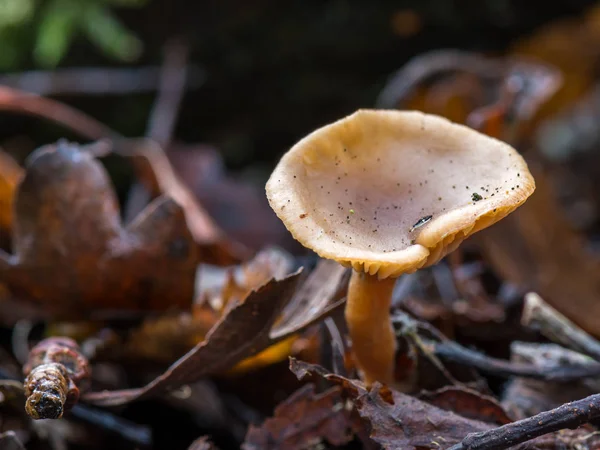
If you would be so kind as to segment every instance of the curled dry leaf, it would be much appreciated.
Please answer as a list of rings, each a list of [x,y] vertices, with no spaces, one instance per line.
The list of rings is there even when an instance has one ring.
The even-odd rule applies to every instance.
[[[187,186],[181,182],[174,170],[167,156],[160,146],[155,141],[144,139],[120,139],[112,143],[114,152],[125,157],[132,158],[138,175],[153,195],[165,194],[174,199],[183,209],[189,229],[200,247],[202,260],[206,262],[222,265],[236,263],[251,256],[250,250],[241,244],[234,241],[226,236],[200,204]]]
[[[274,416],[268,419],[260,426],[251,426],[248,431],[242,449],[246,450],[271,449],[301,450],[325,441],[332,445],[339,446],[346,444],[352,440],[355,432],[363,429],[358,417],[352,415],[352,405],[347,403],[342,396],[342,388],[334,387],[322,393],[316,394],[314,384],[307,384],[294,393],[274,410]]]
[[[331,313],[343,303],[339,301],[335,302],[335,293],[339,291],[342,276],[325,278],[332,286],[326,289],[296,289],[300,279],[300,270],[282,279],[272,279],[257,289],[251,292],[245,300],[233,305],[212,328],[204,340],[197,345],[152,382],[142,388],[91,393],[84,395],[86,401],[100,405],[119,405],[167,391],[198,380],[206,376],[222,372],[303,330]],[[294,321],[294,327],[287,327],[287,322],[293,319],[285,315],[285,321],[279,322],[282,331],[273,336],[273,327],[284,310],[295,310],[295,315],[303,317],[302,321]],[[321,265],[313,272],[311,280],[321,279],[326,274],[336,273],[331,265]],[[305,295],[307,291],[313,292],[318,300],[306,299]],[[302,306],[288,306],[297,302]]]
[[[234,305],[243,300],[249,295],[251,291],[261,286],[273,278],[278,279],[282,278],[291,271],[293,264],[293,258],[288,254],[274,247],[269,247],[259,252],[252,260],[243,264],[238,268],[231,268],[227,271],[224,284],[215,292],[205,293],[203,300],[208,302],[218,311],[222,313],[227,309],[228,305]]]
[[[237,179],[226,172],[222,156],[217,149],[211,146],[200,144],[182,146],[173,143],[168,149],[167,156],[180,178],[190,189],[206,210],[227,235],[249,247],[257,250],[273,244],[283,246],[288,249],[292,247],[294,241],[268,205],[263,188]]]
[[[116,132],[78,110],[60,102],[4,86],[0,90],[0,109],[39,117],[58,124],[72,130],[89,139],[95,140],[106,139],[100,146],[91,146],[96,150],[100,149],[101,153],[106,153],[107,146],[117,143],[116,153],[136,159],[134,164],[139,177],[160,190],[152,189],[153,192],[169,195],[183,208],[186,220],[194,238],[200,247],[204,250],[202,256],[205,261],[223,264],[238,262],[248,257],[249,253],[245,247],[227,238],[200,205],[189,190],[179,179],[165,154],[158,144],[149,140],[131,141],[124,138]]]
[[[300,271],[280,280],[272,280],[249,295],[244,302],[235,306],[215,324],[204,340],[171,366],[161,375],[144,387],[136,389],[90,393],[85,396],[86,401],[101,405],[118,405],[176,388],[198,380],[207,375],[217,373],[231,367],[245,358],[256,354],[275,342],[269,338],[269,331],[285,303],[291,299],[300,276]]]
[[[328,306],[333,308],[338,305],[331,305],[331,300],[337,300],[343,297],[347,288],[347,281],[349,277],[349,270],[331,260],[319,260],[317,266],[298,290],[292,299],[283,310],[281,318],[271,332],[271,337],[275,339],[291,334],[295,330],[303,328],[312,321],[315,314],[321,314],[326,311]]]
[[[59,141],[56,145],[46,146],[35,151],[28,159],[25,175],[17,190],[13,231],[13,255],[0,254],[0,279],[13,294],[41,303],[58,316],[80,317],[91,309],[124,311],[163,310],[169,308],[189,308],[192,302],[198,254],[193,238],[188,229],[181,207],[170,198],[162,197],[155,200],[126,228],[121,224],[117,199],[104,168],[89,154],[82,152],[78,146]]]
[[[267,248],[256,255],[253,259],[238,267],[228,269],[223,285],[214,292],[204,292],[203,298],[198,305],[194,305],[193,310],[174,314],[166,314],[156,318],[148,318],[137,328],[131,332],[124,346],[125,357],[136,359],[141,358],[161,362],[172,362],[173,356],[186,353],[203,340],[214,325],[230,308],[244,301],[251,292],[273,279],[284,278],[291,270],[293,261],[289,255],[275,248]],[[286,359],[294,339],[285,340],[251,358],[240,362],[246,370]]]

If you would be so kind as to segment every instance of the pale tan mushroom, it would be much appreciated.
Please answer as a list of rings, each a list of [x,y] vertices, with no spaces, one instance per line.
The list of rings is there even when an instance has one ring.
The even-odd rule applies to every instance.
[[[497,222],[522,204],[535,191],[535,183],[523,158],[509,145],[443,118],[414,111],[360,110],[354,114],[317,130],[302,139],[283,156],[266,185],[267,196],[274,211],[297,240],[324,258],[331,259],[354,269],[350,282],[345,313],[356,362],[366,382],[392,382],[396,341],[390,319],[391,296],[396,277],[436,263],[460,244],[468,236]]]

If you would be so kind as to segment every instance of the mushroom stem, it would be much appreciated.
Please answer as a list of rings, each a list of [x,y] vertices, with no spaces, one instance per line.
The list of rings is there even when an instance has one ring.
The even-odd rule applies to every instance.
[[[390,308],[396,278],[379,279],[375,276],[353,270],[349,284],[345,314],[351,340],[354,357],[358,367],[363,373],[364,381],[369,385],[376,381],[388,384],[392,384],[394,377],[394,360],[396,348],[396,340],[391,321]]]

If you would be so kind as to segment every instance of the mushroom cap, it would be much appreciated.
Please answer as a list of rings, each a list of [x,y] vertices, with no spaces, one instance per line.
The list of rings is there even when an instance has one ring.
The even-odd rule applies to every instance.
[[[414,111],[379,110],[360,110],[349,116],[318,129],[301,140],[282,157],[267,183],[266,190],[270,205],[297,241],[324,258],[335,260],[345,266],[383,278],[394,277],[434,264],[457,247],[468,236],[497,222],[521,205],[535,191],[535,183],[524,160],[515,149],[505,143],[438,116]]]

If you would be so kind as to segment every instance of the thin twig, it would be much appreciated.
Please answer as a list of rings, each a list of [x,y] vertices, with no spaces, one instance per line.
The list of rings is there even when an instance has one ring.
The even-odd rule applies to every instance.
[[[588,355],[598,361],[600,361],[600,342],[595,339],[559,312],[546,303],[538,294],[532,292],[525,295],[525,304],[521,324],[537,331],[549,339],[566,347]]]
[[[439,343],[431,342],[432,350],[435,355],[444,360],[472,367],[493,375],[507,377],[516,376],[556,382],[567,382],[600,375],[600,364],[594,363],[579,365],[541,367],[531,364],[514,362],[493,358],[476,351],[466,348],[454,342],[448,341]]]
[[[107,68],[103,67],[67,68],[48,71],[38,70],[7,74],[0,76],[0,85],[22,90],[42,96],[69,95],[116,95],[131,94],[156,91],[160,84],[161,68],[157,66],[149,66],[136,68]],[[193,89],[198,88],[204,83],[205,77],[204,70],[198,66],[190,66],[188,88]]]
[[[568,403],[552,410],[543,412],[534,416],[490,430],[468,434],[462,442],[453,446],[448,450],[502,450],[552,432],[567,428],[574,429],[593,420],[600,418],[600,393],[580,400]]]
[[[174,129],[178,116],[183,95],[187,87],[188,69],[188,58],[189,50],[187,45],[179,39],[174,39],[165,45],[165,59],[161,70],[158,94],[152,109],[148,123],[146,136],[166,148],[172,139]]]
[[[39,117],[46,119],[70,129],[91,140],[96,140],[109,137],[113,139],[121,138],[120,135],[103,124],[87,115],[65,104],[4,86],[0,86],[0,111],[12,111]]]

